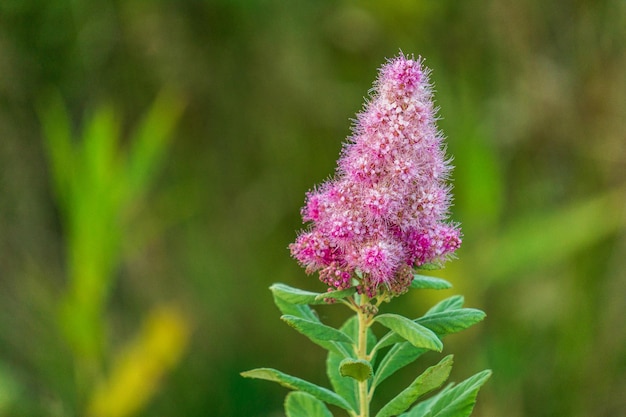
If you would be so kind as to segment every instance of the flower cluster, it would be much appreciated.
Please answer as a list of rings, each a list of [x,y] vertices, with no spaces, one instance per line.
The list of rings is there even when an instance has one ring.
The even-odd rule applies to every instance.
[[[451,256],[461,243],[459,225],[447,221],[451,197],[450,186],[446,183],[451,167],[442,144],[443,138],[436,126],[436,110],[433,104],[431,86],[428,79],[429,70],[423,66],[421,60],[412,59],[401,54],[382,67],[375,85],[375,91],[357,119],[339,160],[335,177],[308,194],[302,213],[303,220],[310,223],[309,229],[300,233],[295,243],[290,245],[291,254],[306,268],[307,273],[318,271],[323,282],[336,289],[343,289],[353,286],[353,279],[358,280],[360,290],[373,297],[382,286],[393,294],[400,294],[407,289],[412,279],[413,268],[428,263],[441,263]]]

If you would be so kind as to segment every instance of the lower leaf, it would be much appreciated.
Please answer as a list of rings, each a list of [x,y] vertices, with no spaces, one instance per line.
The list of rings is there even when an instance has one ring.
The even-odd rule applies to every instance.
[[[288,417],[332,417],[332,413],[328,409],[323,402],[308,393],[297,391],[288,394],[285,400],[285,412]]]
[[[377,413],[376,417],[388,417],[395,416],[409,408],[419,397],[441,386],[448,379],[453,363],[453,357],[450,355],[443,359],[436,365],[430,367],[423,373],[413,381],[413,383],[394,398]]]
[[[470,415],[473,410],[480,387],[488,380],[491,375],[491,370],[485,370],[469,378],[457,385],[448,387],[433,397],[416,405],[407,413],[402,414],[400,417],[466,417]]]
[[[302,391],[310,394],[316,398],[327,403],[335,405],[349,411],[354,411],[353,407],[344,399],[332,391],[296,377],[292,376],[271,368],[258,368],[253,370],[240,373],[243,377],[261,379],[276,382],[289,389]]]

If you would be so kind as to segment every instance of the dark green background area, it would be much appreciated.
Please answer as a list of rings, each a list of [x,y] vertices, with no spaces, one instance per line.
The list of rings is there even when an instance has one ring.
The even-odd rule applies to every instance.
[[[241,371],[266,365],[326,386],[323,351],[281,322],[268,288],[274,281],[318,291],[324,287],[291,259],[287,247],[302,226],[299,212],[306,192],[332,175],[340,149],[382,63],[400,52],[422,56],[431,69],[440,119],[455,166],[453,219],[462,222],[465,240],[457,258],[438,274],[454,283],[453,290],[412,292],[384,309],[417,318],[439,299],[458,293],[466,295],[466,306],[485,310],[487,319],[467,332],[447,338],[444,354],[456,354],[452,379],[458,381],[488,367],[495,373],[480,393],[476,417],[618,416],[626,411],[626,233],[626,1],[616,0],[562,2],[528,1],[438,1],[118,0],[3,0],[0,4],[0,416],[70,416],[82,413],[72,407],[72,356],[54,328],[55,313],[66,284],[66,234],[55,197],[37,106],[50,90],[60,91],[77,126],[87,110],[107,102],[123,115],[125,127],[133,126],[163,88],[180,92],[187,104],[165,158],[133,226],[142,245],[125,247],[106,306],[107,340],[112,352],[133,335],[147,309],[173,300],[186,306],[194,326],[193,337],[181,362],[164,380],[157,394],[139,416],[281,416],[285,388],[239,377]],[[381,385],[381,402],[392,397],[439,357],[433,353]],[[338,326],[348,313],[339,305],[318,308],[322,320]]]

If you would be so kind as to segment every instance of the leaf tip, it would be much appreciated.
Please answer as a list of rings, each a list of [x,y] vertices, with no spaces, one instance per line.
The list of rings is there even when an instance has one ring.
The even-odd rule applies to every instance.
[[[451,354],[443,358],[441,362],[447,364],[449,361],[451,365],[454,363],[454,356],[455,355]]]
[[[244,371],[240,372],[240,376],[244,377],[245,378],[253,378],[254,372],[254,370],[246,370],[248,371]]]

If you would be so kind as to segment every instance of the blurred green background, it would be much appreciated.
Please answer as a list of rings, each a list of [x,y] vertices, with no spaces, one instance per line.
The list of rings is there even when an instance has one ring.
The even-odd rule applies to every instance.
[[[416,318],[438,300],[457,293],[466,295],[466,305],[487,311],[487,321],[446,341],[446,352],[457,355],[452,380],[460,380],[484,368],[493,368],[494,375],[481,392],[475,416],[616,416],[626,414],[626,1],[459,1],[98,0],[3,0],[0,4],[0,416],[281,416],[285,388],[239,377],[239,371],[266,365],[326,385],[322,350],[281,322],[267,287],[277,281],[321,291],[317,278],[306,276],[286,250],[301,225],[299,213],[306,191],[331,176],[342,144],[381,64],[400,51],[423,56],[430,69],[450,154],[455,157],[453,218],[462,223],[465,237],[460,257],[439,274],[456,284],[453,290],[406,295],[388,308]],[[405,370],[381,387],[382,397],[392,397],[438,357],[432,355]],[[319,308],[321,319],[338,325],[348,314],[338,305]]]

